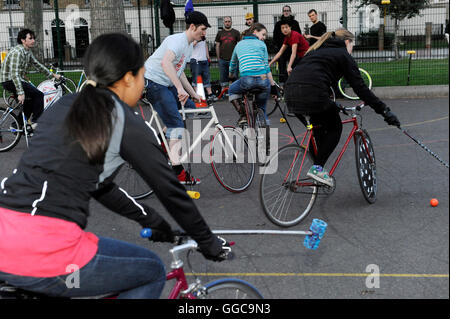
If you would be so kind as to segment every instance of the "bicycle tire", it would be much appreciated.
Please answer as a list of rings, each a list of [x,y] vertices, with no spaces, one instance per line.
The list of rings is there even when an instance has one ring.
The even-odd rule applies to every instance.
[[[231,278],[226,278],[224,279],[219,279],[205,284],[205,290],[197,295],[198,298],[211,299],[263,299],[262,295],[254,286],[247,282],[243,280]]]
[[[5,152],[10,150],[18,144],[23,133],[20,127],[19,121],[16,115],[11,112],[9,114],[5,108],[0,107],[0,152]]]
[[[126,162],[122,166],[114,179],[115,183],[134,199],[142,199],[147,197],[151,195],[153,191],[142,178],[133,168],[130,164]]]
[[[338,82],[338,88],[342,95],[348,99],[352,100],[356,100],[360,99],[347,82],[344,78],[341,78]],[[365,70],[361,68],[359,68],[362,77],[364,81],[369,89],[372,89],[372,79],[369,73]]]
[[[210,144],[210,160],[212,169],[216,178],[221,185],[230,192],[237,193],[244,191],[250,186],[254,178],[255,172],[255,162],[252,150],[248,147],[248,142],[244,135],[240,131],[233,127],[224,127],[216,132],[213,137]],[[224,134],[226,134],[238,158],[235,157],[229,143],[227,143]]]
[[[267,124],[263,109],[257,108],[256,113],[255,119],[256,147],[257,160],[259,164],[265,164],[267,161],[270,154],[270,128]]]
[[[365,199],[368,203],[372,204],[376,201],[377,189],[376,164],[375,155],[373,145],[369,135],[367,131],[363,129],[360,134],[355,135],[355,154],[357,174],[360,187]]]
[[[280,148],[277,152],[272,155],[269,160],[261,177],[259,193],[260,201],[264,212],[268,219],[276,225],[283,227],[290,227],[296,225],[306,218],[310,212],[316,200],[318,192],[318,187],[313,180],[305,175],[313,164],[313,161],[309,153],[306,153],[305,160],[303,164],[301,174],[298,182],[299,170],[306,150],[296,144],[290,144]]]

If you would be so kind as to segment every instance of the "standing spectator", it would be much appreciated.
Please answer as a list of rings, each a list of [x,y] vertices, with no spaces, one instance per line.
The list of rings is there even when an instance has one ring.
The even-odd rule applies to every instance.
[[[222,89],[228,86],[230,81],[228,76],[229,74],[229,66],[233,50],[237,43],[240,39],[240,34],[237,30],[232,28],[232,19],[230,16],[226,16],[223,21],[224,25],[224,28],[218,32],[215,39],[216,49],[216,54],[218,59],[220,76],[220,84]]]
[[[309,48],[309,45],[305,38],[299,33],[291,29],[292,22],[287,20],[281,23],[281,28],[282,32],[285,37],[282,47],[269,64],[270,67],[275,62],[282,56],[289,46],[291,53],[288,61],[287,72],[289,76],[293,68],[299,63],[301,59]]]
[[[254,21],[254,17],[253,13],[249,12],[245,15],[245,26],[249,28],[253,25]]]
[[[192,77],[192,85],[195,90],[197,86],[197,78],[199,74],[202,78],[203,85],[206,91],[207,96],[206,97],[208,101],[217,101],[217,97],[212,93],[210,79],[209,62],[210,60],[208,48],[206,41],[206,39],[198,42],[194,41],[194,48],[191,57],[190,61],[190,65]]]
[[[287,21],[291,21],[291,29],[301,34],[302,33],[299,25],[298,21],[295,20],[290,6],[286,5],[283,8],[282,17],[281,15],[280,19],[275,25],[273,33],[273,39],[277,50],[280,50],[283,45],[285,36],[281,30],[281,24]],[[281,85],[286,81],[288,76],[286,66],[291,56],[291,51],[288,46],[282,56],[281,55],[278,62],[279,66],[279,81]]]
[[[325,24],[322,22],[318,20],[318,17],[316,9],[312,9],[308,12],[308,16],[313,24],[310,28],[309,30],[309,34],[304,37],[309,40],[309,45],[311,46],[318,40],[319,40],[322,35],[326,33],[327,29]]]

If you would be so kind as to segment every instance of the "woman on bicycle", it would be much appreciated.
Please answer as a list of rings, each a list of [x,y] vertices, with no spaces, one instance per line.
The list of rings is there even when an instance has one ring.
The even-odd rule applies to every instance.
[[[259,108],[263,109],[265,114],[267,100],[270,94],[271,85],[275,85],[269,65],[267,48],[264,42],[267,35],[267,31],[264,25],[260,23],[254,23],[246,32],[245,37],[235,46],[230,63],[230,69],[229,67],[230,78],[236,78],[237,68],[239,64],[240,78],[231,84],[229,88],[229,99],[240,116],[237,124],[242,124],[246,122],[246,118],[245,111],[240,102],[243,93],[247,92],[252,89],[261,89],[260,93],[256,95],[256,103]]]
[[[64,96],[42,116],[32,144],[23,155],[18,166],[10,177],[2,179],[0,197],[0,279],[20,288],[52,296],[73,297],[118,293],[120,298],[159,298],[165,282],[165,268],[159,257],[148,249],[118,240],[106,238],[84,231],[89,213],[89,202],[92,197],[114,212],[136,221],[143,227],[153,228],[153,241],[173,241],[174,236],[170,226],[154,209],[136,202],[112,181],[120,166],[127,160],[145,180],[171,215],[197,242],[205,257],[214,260],[223,260],[225,250],[220,239],[213,234],[170,167],[154,134],[139,115],[130,108],[140,99],[144,86],[144,61],[141,48],[134,40],[123,34],[113,33],[99,36],[92,43],[85,54],[84,63],[89,82],[79,94]],[[72,289],[67,284],[75,269],[78,273],[79,283],[77,289]]]
[[[314,45],[310,47],[303,59],[292,72],[286,84],[285,91],[285,98],[289,111],[293,113],[306,125],[305,115],[310,116],[310,124],[317,126],[314,130],[314,135],[318,151],[317,155],[314,159],[314,163],[307,175],[316,180],[329,186],[333,186],[333,181],[324,167],[327,160],[339,142],[342,131],[342,124],[336,104],[330,98],[330,87],[334,87],[338,80],[343,77],[346,79],[355,92],[363,101],[374,109],[376,113],[381,114],[389,125],[400,126],[400,122],[394,113],[378,98],[372,92],[365,84],[361,76],[357,65],[351,55],[354,43],[354,35],[346,29],[339,29],[335,32],[325,33]]]

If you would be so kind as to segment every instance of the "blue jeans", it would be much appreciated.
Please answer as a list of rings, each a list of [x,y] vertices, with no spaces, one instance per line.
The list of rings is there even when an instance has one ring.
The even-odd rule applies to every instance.
[[[82,297],[97,296],[112,293],[119,293],[118,298],[125,299],[159,299],[165,284],[166,278],[165,268],[159,257],[148,249],[125,242],[109,238],[99,237],[98,251],[91,261],[79,270],[79,287],[69,288],[66,282],[75,284],[74,273],[55,277],[43,278],[14,275],[0,272],[0,280],[6,281],[12,285],[27,290],[52,296],[67,297]]]
[[[230,61],[219,59],[219,65],[220,79],[220,83],[221,87],[225,87],[229,85],[229,67]]]
[[[192,77],[192,81],[193,87],[196,87],[197,79],[198,75],[202,76],[202,80],[204,88],[206,88],[211,87],[210,78],[210,74],[209,65],[208,61],[198,61],[194,59],[190,59],[190,65]]]
[[[231,101],[242,97],[242,95],[252,89],[260,89],[263,91],[255,96],[256,103],[259,108],[263,109],[265,115],[266,113],[266,106],[270,93],[271,84],[269,78],[263,79],[259,76],[244,76],[232,83],[229,88],[229,100]]]
[[[177,89],[173,86],[168,87],[154,82],[146,78],[147,98],[152,105],[167,128],[166,135],[168,139],[181,139],[185,128],[183,120],[179,110],[181,108],[181,104],[178,99],[178,94]],[[188,99],[185,105],[185,108],[196,108],[195,104],[192,100]]]

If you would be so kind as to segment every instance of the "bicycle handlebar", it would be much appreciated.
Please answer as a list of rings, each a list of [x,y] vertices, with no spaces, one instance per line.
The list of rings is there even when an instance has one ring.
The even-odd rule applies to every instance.
[[[362,102],[355,106],[351,107],[346,107],[337,102],[335,102],[336,106],[338,107],[341,112],[347,115],[351,115],[348,112],[354,113],[361,111],[366,105],[364,101],[362,101]]]

